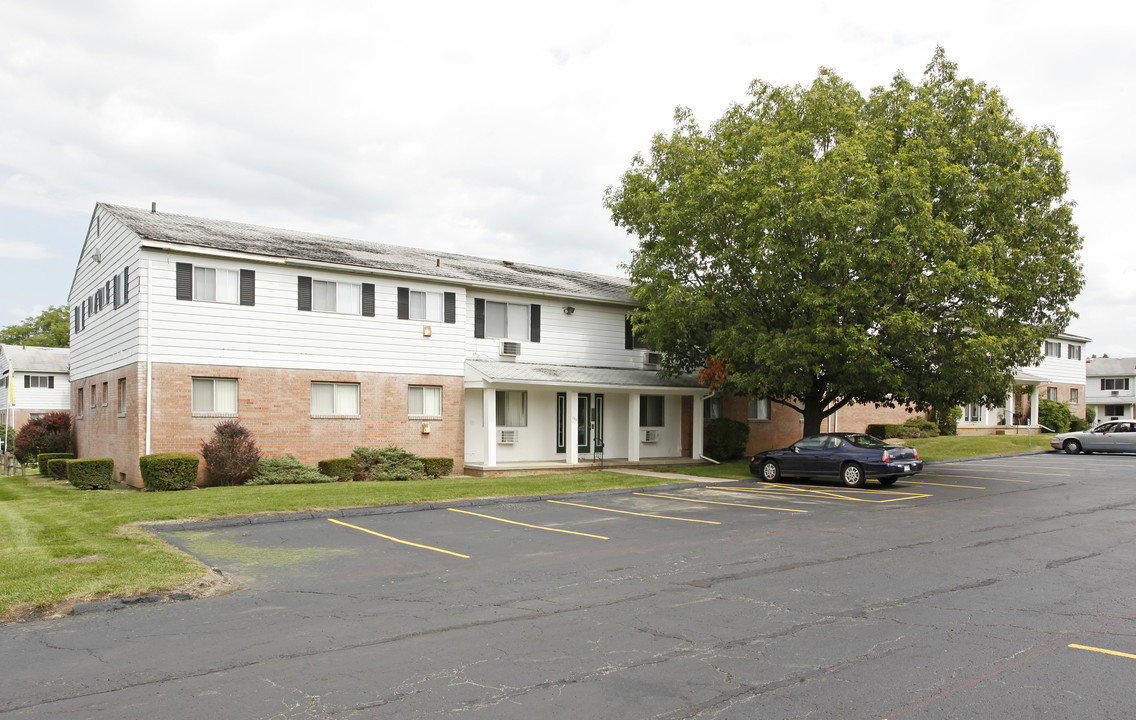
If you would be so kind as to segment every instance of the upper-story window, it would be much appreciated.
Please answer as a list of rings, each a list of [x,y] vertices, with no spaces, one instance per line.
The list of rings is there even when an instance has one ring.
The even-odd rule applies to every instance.
[[[1082,360],[1082,346],[1073,344],[1067,344],[1067,359],[1076,360]]]
[[[477,338],[497,338],[507,340],[527,340],[535,343],[540,341],[541,317],[541,306],[537,304],[522,304],[475,299],[474,331]]]
[[[399,287],[397,291],[398,295],[398,302],[397,311],[399,319],[406,319],[433,322],[456,323],[456,294],[452,292],[442,292],[415,290],[405,287]]]
[[[298,309],[302,311],[312,311],[374,316],[375,285],[371,283],[354,283],[335,281],[314,280],[311,276],[298,276]]]
[[[177,262],[176,267],[176,298],[179,300],[236,304],[247,306],[255,306],[255,271],[246,269],[236,270],[194,265],[190,263]]]
[[[1045,356],[1060,358],[1061,356],[1061,343],[1054,341],[1045,341],[1043,352]]]
[[[1130,390],[1130,378],[1101,378],[1101,382],[1100,390]]]
[[[33,375],[24,375],[24,388],[35,388],[54,389],[54,375],[41,376]]]

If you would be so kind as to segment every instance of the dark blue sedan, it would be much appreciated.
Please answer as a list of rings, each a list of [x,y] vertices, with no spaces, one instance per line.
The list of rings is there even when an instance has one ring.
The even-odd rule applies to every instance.
[[[850,487],[863,487],[868,478],[877,478],[881,485],[891,485],[900,477],[914,475],[922,470],[923,464],[914,448],[894,446],[869,435],[857,433],[826,433],[803,438],[787,448],[768,451],[752,456],[750,460],[750,472],[762,480],[773,483],[784,477],[838,476],[843,484]]]

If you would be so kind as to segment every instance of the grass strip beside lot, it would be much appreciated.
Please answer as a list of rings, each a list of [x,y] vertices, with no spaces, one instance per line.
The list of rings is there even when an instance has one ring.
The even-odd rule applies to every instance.
[[[141,492],[130,490],[80,491],[68,484],[37,475],[0,478],[0,622],[38,616],[78,602],[110,597],[129,597],[174,589],[208,572],[201,564],[137,525],[174,520],[196,520],[247,515],[299,512],[384,505],[410,504],[470,498],[530,496],[656,485],[660,479],[604,472],[586,472],[519,477],[485,478],[444,478],[411,482],[340,483],[209,488],[174,492]]]

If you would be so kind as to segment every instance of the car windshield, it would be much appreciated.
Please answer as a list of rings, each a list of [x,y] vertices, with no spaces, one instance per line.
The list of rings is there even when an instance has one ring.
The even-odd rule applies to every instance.
[[[864,434],[853,434],[846,436],[847,440],[857,447],[866,448],[887,448],[891,446],[876,437]]]

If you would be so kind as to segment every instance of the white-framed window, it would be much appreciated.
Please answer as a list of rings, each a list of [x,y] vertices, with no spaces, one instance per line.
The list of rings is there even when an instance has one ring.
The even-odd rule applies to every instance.
[[[1070,397],[1069,404],[1075,405],[1079,403],[1079,388],[1071,388],[1070,391]]]
[[[704,420],[712,420],[722,417],[722,401],[721,397],[707,397],[704,401]]]
[[[118,400],[118,414],[123,417],[126,413],[127,405],[127,401],[126,378],[121,378],[117,380]]]
[[[235,415],[237,411],[237,380],[229,378],[192,378],[192,413],[229,414]]]
[[[436,322],[444,322],[444,297],[442,292],[417,291],[411,290],[409,294],[409,319]]]
[[[767,398],[749,398],[747,414],[747,418],[750,422],[765,421],[770,421],[770,400]]]
[[[963,407],[963,422],[974,423],[980,422],[981,418],[981,406],[977,404],[968,404]]]
[[[1103,415],[1110,417],[1117,417],[1125,415],[1125,405],[1103,405],[1104,410]]]
[[[640,427],[664,427],[664,421],[665,397],[660,395],[640,395]]]
[[[109,404],[109,382],[102,382],[102,403],[103,407],[107,407]]]
[[[530,305],[522,304],[485,301],[485,337],[513,340],[528,340],[530,327],[529,316]]]
[[[362,284],[328,281],[312,280],[312,311],[333,312],[362,315]]]
[[[527,427],[527,391],[496,391],[496,423],[498,427]]]
[[[1082,360],[1082,346],[1073,344],[1067,344],[1067,359],[1076,360]]]
[[[240,272],[236,270],[220,269],[207,267],[193,266],[193,300],[235,304],[240,304]]]
[[[1055,387],[1048,387],[1046,391],[1046,398],[1051,401],[1057,401],[1058,397],[1058,389]]]
[[[311,382],[311,415],[322,415],[358,416],[360,412],[360,384],[354,383]]]
[[[39,376],[35,375],[25,375],[25,380],[24,387],[27,388],[44,388],[43,389],[54,388],[54,376],[50,375]]]
[[[84,388],[77,388],[77,402],[78,408],[77,413],[77,417],[82,418],[84,414]]]
[[[1126,390],[1130,389],[1130,378],[1102,378],[1100,390]]]
[[[1061,343],[1054,341],[1045,341],[1044,345],[1043,354],[1048,357],[1052,357],[1061,358]]]
[[[423,417],[438,418],[442,417],[442,388],[438,386],[413,386],[408,386],[408,415],[415,418]]]

